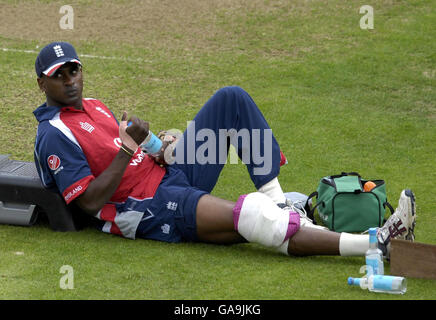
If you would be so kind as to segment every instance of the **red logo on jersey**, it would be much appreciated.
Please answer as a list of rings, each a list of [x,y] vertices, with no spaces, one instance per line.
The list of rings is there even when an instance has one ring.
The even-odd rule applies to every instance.
[[[54,155],[50,155],[47,160],[48,161],[48,165],[51,170],[55,170],[59,168],[61,162],[58,156]]]

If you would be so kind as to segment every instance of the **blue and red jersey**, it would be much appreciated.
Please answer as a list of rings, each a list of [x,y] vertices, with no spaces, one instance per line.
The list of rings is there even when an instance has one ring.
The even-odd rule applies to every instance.
[[[101,101],[94,99],[83,99],[83,110],[78,110],[72,107],[61,107],[42,105],[35,110],[34,114],[39,123],[35,144],[35,163],[42,182],[46,188],[58,191],[68,204],[82,194],[93,180],[97,177],[109,166],[120,149],[121,143],[119,136],[119,123],[113,114]],[[102,230],[134,239],[134,231],[142,218],[143,212],[131,210],[128,215],[117,211],[117,205],[124,203],[130,198],[139,201],[153,197],[167,169],[161,167],[152,159],[138,148],[125,171],[121,182],[111,199],[98,214],[98,218],[106,222]]]

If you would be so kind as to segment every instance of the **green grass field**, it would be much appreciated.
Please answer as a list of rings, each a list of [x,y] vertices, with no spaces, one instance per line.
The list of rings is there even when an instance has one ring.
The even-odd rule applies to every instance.
[[[72,42],[82,57],[85,83],[84,96],[101,99],[119,117],[125,109],[147,120],[154,131],[171,128],[185,129],[187,123],[218,88],[229,85],[238,85],[248,91],[264,114],[289,161],[289,165],[283,167],[279,178],[284,190],[309,193],[315,190],[321,177],[346,171],[357,171],[369,179],[384,179],[387,184],[388,200],[395,206],[402,188],[411,188],[418,198],[416,241],[436,245],[436,199],[433,193],[436,176],[436,3],[432,1],[284,1],[265,0],[97,1],[74,0],[69,3],[74,8],[74,30],[62,30],[59,26],[61,1],[22,1],[0,0],[0,154],[10,154],[12,159],[33,161],[33,146],[37,123],[31,112],[45,100],[37,86],[33,63],[40,48],[51,41],[63,40]],[[265,299],[282,300],[305,299],[436,299],[436,281],[408,278],[408,292],[404,295],[375,294],[346,285],[348,276],[358,277],[365,258],[323,257],[291,258],[253,244],[226,246],[193,243],[171,244],[142,240],[132,241],[91,229],[70,233],[52,232],[45,222],[29,227],[0,225],[0,299]],[[226,166],[213,194],[231,200],[255,190],[243,164]],[[361,30],[359,9],[364,3],[374,7],[374,30]],[[74,271],[74,290],[60,289],[62,265],[71,265]],[[384,270],[389,274],[389,263]]]

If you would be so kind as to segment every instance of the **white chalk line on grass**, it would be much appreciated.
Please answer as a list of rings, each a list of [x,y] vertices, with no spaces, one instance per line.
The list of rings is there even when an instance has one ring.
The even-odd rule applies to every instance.
[[[104,56],[93,55],[85,54],[79,54],[78,53],[79,57],[90,58],[100,59],[107,60],[112,60],[128,62],[136,62],[151,63],[151,61],[142,59],[139,58],[135,59],[124,57]],[[0,48],[0,50],[4,51],[5,52],[16,52],[23,53],[38,54],[39,52],[40,51],[30,50],[17,49],[9,48]]]

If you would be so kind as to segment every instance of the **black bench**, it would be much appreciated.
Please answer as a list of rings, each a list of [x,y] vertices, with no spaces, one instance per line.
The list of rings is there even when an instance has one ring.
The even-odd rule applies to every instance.
[[[67,206],[62,197],[57,193],[49,191],[43,187],[39,177],[34,163],[14,160],[10,160],[8,155],[0,155],[0,223],[5,224],[22,225],[29,226],[34,224],[42,212],[47,216],[51,229],[58,231],[77,231],[83,228],[86,224],[84,214],[77,207],[71,206]]]

